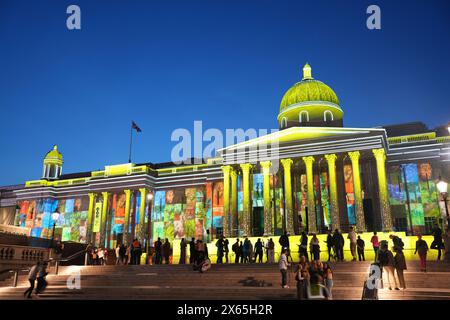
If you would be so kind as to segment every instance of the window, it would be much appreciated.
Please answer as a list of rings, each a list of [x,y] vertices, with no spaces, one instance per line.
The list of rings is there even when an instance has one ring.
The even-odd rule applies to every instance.
[[[299,113],[299,121],[300,123],[309,122],[309,115],[308,111],[307,111],[304,110]]]
[[[438,223],[437,218],[433,217],[426,217],[424,218],[425,222],[425,228],[424,233],[427,234],[432,234],[432,231],[436,223]]]
[[[405,232],[408,230],[408,226],[407,219],[405,218],[394,218],[394,231],[399,232]]]
[[[325,110],[323,116],[324,114],[324,122],[333,121],[334,119],[333,113],[331,111],[327,110]]]

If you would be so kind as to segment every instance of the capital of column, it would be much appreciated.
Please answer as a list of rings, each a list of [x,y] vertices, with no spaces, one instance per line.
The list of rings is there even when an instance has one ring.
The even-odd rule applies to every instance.
[[[378,149],[373,149],[372,151],[377,161],[379,161],[384,162],[386,158],[386,154],[384,149],[382,148]]]
[[[88,195],[90,200],[94,200],[96,197],[96,193],[89,192]]]
[[[312,166],[312,165],[315,161],[314,157],[312,156],[308,156],[306,157],[302,157],[302,159],[304,162],[306,166]]]
[[[331,165],[335,163],[337,158],[336,154],[328,154],[324,156],[327,161],[329,165]]]
[[[358,163],[358,162],[360,158],[360,152],[358,151],[351,151],[353,152],[348,152],[348,154],[352,163]]]
[[[228,176],[232,170],[232,167],[229,165],[225,165],[227,166],[221,166],[222,172],[225,174],[223,175],[227,175]]]
[[[284,169],[286,170],[290,169],[293,163],[293,160],[289,158],[287,159],[281,159],[280,161]]]
[[[269,175],[270,171],[270,168],[272,164],[271,161],[264,161],[260,162],[260,164],[262,169],[263,175]]]
[[[252,164],[240,164],[241,170],[242,168],[243,173],[249,173],[249,172],[253,166]]]

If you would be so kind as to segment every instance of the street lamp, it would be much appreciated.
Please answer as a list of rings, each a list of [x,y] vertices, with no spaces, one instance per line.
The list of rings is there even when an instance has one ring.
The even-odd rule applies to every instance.
[[[447,198],[448,194],[447,190],[448,184],[447,182],[441,179],[441,177],[439,177],[439,180],[436,185],[438,189],[441,194],[443,199],[446,212],[447,222],[447,227],[449,227],[450,225],[450,218],[447,203]]]
[[[56,222],[58,221],[60,214],[57,210],[52,214],[53,226],[53,228],[51,242],[51,246],[54,247],[54,240],[55,230]]]

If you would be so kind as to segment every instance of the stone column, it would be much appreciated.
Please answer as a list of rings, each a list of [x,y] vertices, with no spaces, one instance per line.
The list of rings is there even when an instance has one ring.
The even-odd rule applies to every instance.
[[[284,180],[285,202],[286,232],[290,235],[294,235],[293,213],[292,192],[291,172],[291,168],[293,163],[292,159],[282,159],[281,162],[284,172]]]
[[[360,153],[358,150],[353,152],[349,152],[348,154],[351,160],[352,165],[353,179],[354,190],[355,200],[355,205],[356,227],[356,232],[366,232],[364,213],[363,208],[363,203],[361,186],[360,171],[359,165]]]
[[[102,210],[101,228],[100,241],[100,245],[103,247],[106,243],[106,236],[107,232],[106,230],[108,214],[108,201],[110,193],[108,192],[102,192],[103,201]],[[109,246],[107,245],[106,245],[107,248]]]
[[[252,236],[251,221],[251,213],[250,190],[250,180],[249,182],[250,175],[250,171],[253,165],[249,164],[241,164],[243,185],[243,225],[242,223],[243,229],[243,236]]]
[[[230,214],[232,221],[231,225],[232,225],[231,235],[236,236],[238,235],[238,218],[237,197],[237,173],[235,170],[231,170],[230,177],[231,175],[231,205]]]
[[[337,195],[336,169],[335,165],[337,157],[336,154],[329,154],[324,156],[327,161],[328,165],[329,182],[330,188],[330,193],[331,215],[331,222],[332,230],[340,229],[340,224],[339,209]]]
[[[315,160],[313,156],[310,156],[302,158],[305,164],[306,168],[307,185],[308,219],[308,233],[317,233],[317,228],[315,206],[314,186],[313,175],[313,164]]]
[[[372,150],[376,160],[378,180],[379,192],[380,203],[382,223],[383,227],[383,231],[386,232],[392,231],[392,220],[390,210],[388,191],[387,185],[385,164],[386,156],[385,151],[382,147],[381,149],[374,149]]]
[[[94,213],[95,207],[96,194],[94,193],[88,193],[89,199],[89,204],[87,221],[86,232],[86,243],[88,243],[89,244],[92,240],[93,220]]]
[[[147,189],[145,188],[141,188],[139,189],[140,193],[140,202],[139,221],[139,226],[137,236],[138,234],[139,241],[143,242],[143,241],[145,237],[145,215],[146,201]]]
[[[264,161],[260,163],[263,174],[263,187],[264,209],[264,236],[274,235],[273,234],[272,217],[272,213],[270,193],[270,173],[271,161]]]
[[[223,234],[225,237],[229,237],[230,235],[229,212],[230,214],[230,173],[232,169],[231,166],[227,165],[228,166],[222,166],[223,176],[224,176],[223,181],[224,185],[223,190],[224,203],[223,208]]]
[[[128,189],[127,188],[124,192],[126,196],[125,209],[125,213],[123,229],[123,242],[126,244],[130,243],[129,242],[129,226],[130,212],[131,200],[131,196],[132,190]]]

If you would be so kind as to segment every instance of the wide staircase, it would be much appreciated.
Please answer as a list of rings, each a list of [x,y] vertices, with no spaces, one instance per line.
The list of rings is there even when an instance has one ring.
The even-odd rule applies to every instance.
[[[97,266],[60,266],[58,275],[53,274],[52,268],[47,278],[49,285],[44,293],[38,296],[33,295],[33,299],[174,299],[180,300],[191,299],[251,299],[296,299],[296,282],[292,271],[288,277],[290,288],[284,289],[280,287],[280,276],[277,265],[259,264],[226,264],[224,265],[214,265],[207,273],[194,272],[189,265]],[[429,262],[428,273],[421,273],[417,262],[410,262],[405,273],[407,289],[399,291],[384,289],[379,290],[379,299],[403,299],[407,300],[440,299],[450,299],[450,265],[442,262]],[[342,262],[332,264],[334,278],[333,299],[350,299],[361,300],[363,284],[369,274],[369,262]],[[24,299],[23,294],[28,284],[26,275],[21,275],[17,287],[11,287],[11,280],[0,281],[0,299]],[[80,288],[76,289],[77,281],[71,281],[72,289],[67,287],[67,280],[76,278],[77,272],[80,276]]]

